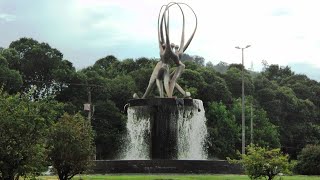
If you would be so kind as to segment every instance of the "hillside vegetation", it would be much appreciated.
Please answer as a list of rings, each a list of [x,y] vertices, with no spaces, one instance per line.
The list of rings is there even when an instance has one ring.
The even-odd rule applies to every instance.
[[[30,99],[36,101],[47,97],[51,97],[58,102],[64,104],[64,112],[71,114],[81,113],[86,117],[87,113],[83,111],[83,104],[88,101],[88,92],[90,91],[95,109],[92,119],[92,126],[95,132],[96,153],[98,159],[114,159],[118,157],[118,153],[121,149],[122,137],[125,132],[126,116],[122,109],[135,92],[141,97],[145,90],[154,67],[158,60],[145,58],[131,59],[125,59],[121,60],[112,55],[107,56],[97,60],[93,65],[77,71],[69,60],[63,59],[63,53],[47,44],[28,38],[22,38],[11,43],[9,47],[0,50],[0,84],[3,88],[3,92],[13,95],[32,91]],[[244,69],[244,80],[246,100],[246,129],[247,145],[251,142],[260,146],[274,148],[280,147],[283,152],[289,154],[291,158],[296,158],[301,149],[308,144],[318,144],[320,139],[320,83],[301,74],[297,74],[288,67],[283,67],[274,64],[267,66],[261,73],[253,73]],[[236,150],[241,150],[241,74],[242,66],[238,64],[220,64],[215,67],[212,63],[204,64],[204,59],[198,56],[194,57],[186,55],[183,60],[186,66],[186,70],[178,81],[181,86],[191,93],[193,98],[201,99],[204,103],[206,112],[209,137],[207,145],[210,158],[217,158],[236,157]],[[254,123],[253,140],[250,139],[250,123],[251,113]],[[157,96],[156,88],[151,96]],[[176,92],[177,98],[182,96]]]

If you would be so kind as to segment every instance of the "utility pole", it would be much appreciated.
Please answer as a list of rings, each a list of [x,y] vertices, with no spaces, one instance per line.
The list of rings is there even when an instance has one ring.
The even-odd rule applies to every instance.
[[[242,154],[245,154],[245,103],[244,86],[244,49],[248,48],[251,46],[249,45],[245,46],[247,47],[241,48],[238,46],[234,48],[241,49],[242,55]]]
[[[252,101],[251,104],[251,113],[250,124],[250,128],[251,140],[251,144],[253,144],[253,112]]]
[[[84,109],[88,111],[88,121],[91,128],[92,126],[92,121],[91,123],[92,116],[94,112],[94,107],[92,106],[91,91],[91,87],[89,86],[87,86],[88,90],[88,99],[87,108]],[[90,157],[94,160],[96,160],[96,154],[94,154],[93,157]],[[95,150],[96,153],[96,146],[94,146]]]
[[[251,136],[250,141],[252,145],[254,141],[253,140],[253,104],[251,99],[250,108],[251,113],[250,118],[250,134]],[[253,73],[254,70],[253,65],[253,61],[251,63],[251,67],[250,69]]]
[[[92,110],[92,106],[91,93],[91,89],[92,88],[88,87],[88,102],[89,106],[88,117],[89,124],[91,125]]]

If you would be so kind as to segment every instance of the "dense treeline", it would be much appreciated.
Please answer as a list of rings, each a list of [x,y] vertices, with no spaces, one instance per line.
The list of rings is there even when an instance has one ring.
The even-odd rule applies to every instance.
[[[122,111],[124,106],[135,92],[140,96],[144,93],[154,67],[158,60],[145,58],[119,60],[111,55],[105,57],[98,60],[91,66],[77,71],[70,61],[63,59],[63,54],[46,43],[41,43],[29,38],[22,38],[11,43],[8,48],[0,50],[0,83],[5,91],[11,94],[28,92],[32,89],[32,100],[40,100],[46,97],[52,97],[57,101],[64,104],[64,111],[72,114],[81,113],[87,115],[83,110],[83,104],[88,101],[88,94],[90,90],[95,108],[92,119],[92,126],[95,132],[96,153],[98,159],[115,159],[121,149],[122,139],[125,132],[126,116]],[[255,73],[245,70],[244,79],[246,99],[246,129],[247,145],[251,142],[260,146],[279,147],[292,158],[296,158],[301,149],[308,144],[318,144],[320,139],[320,83],[303,75],[294,73],[289,67],[281,67],[277,65],[269,65],[260,73]],[[193,57],[185,54],[183,60],[186,66],[186,70],[178,81],[180,85],[191,93],[193,98],[201,99],[205,105],[209,135],[208,144],[209,158],[217,158],[234,157],[241,148],[241,75],[242,66],[238,64],[229,65],[222,63],[215,66],[210,63],[204,65],[204,59],[198,56]],[[250,120],[251,116],[254,123],[253,139],[250,138]],[[179,93],[174,94],[179,97]]]

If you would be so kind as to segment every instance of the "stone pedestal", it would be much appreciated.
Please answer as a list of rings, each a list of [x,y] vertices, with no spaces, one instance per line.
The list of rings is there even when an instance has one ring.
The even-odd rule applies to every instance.
[[[142,113],[150,117],[151,133],[151,140],[150,149],[151,159],[177,159],[177,132],[178,108],[181,106],[193,106],[193,99],[185,99],[163,98],[155,98],[153,99],[135,99],[129,100],[129,106],[131,107],[138,106],[142,106],[144,111],[146,111]]]
[[[154,106],[153,108],[152,106],[151,129],[151,144],[152,142],[151,149],[151,159],[177,159],[177,119],[171,117],[175,117],[177,112],[177,108],[174,106]]]

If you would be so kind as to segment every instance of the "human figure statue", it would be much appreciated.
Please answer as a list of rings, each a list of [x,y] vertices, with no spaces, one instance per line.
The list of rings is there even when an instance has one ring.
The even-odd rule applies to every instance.
[[[156,82],[160,97],[163,98],[164,96],[164,89],[168,98],[172,98],[174,89],[175,88],[186,97],[190,97],[191,96],[189,92],[185,92],[177,82],[177,80],[181,75],[185,68],[185,66],[180,60],[182,55],[189,45],[195,34],[197,27],[197,17],[193,10],[188,4],[182,3],[171,2],[166,5],[163,5],[160,10],[158,18],[158,39],[160,54],[160,60],[155,67],[151,76],[149,82],[147,89],[142,98],[146,98],[150,93],[154,86],[155,82]],[[182,14],[183,22],[181,39],[180,46],[170,43],[169,30],[169,9],[174,5],[178,6]],[[195,17],[196,23],[194,30],[186,44],[185,43],[185,17],[181,5],[185,5],[191,9]],[[169,63],[173,61],[177,68],[170,74],[170,70]],[[136,94],[134,94],[134,98],[138,98]],[[163,28],[166,31],[163,34]],[[165,8],[163,12],[163,8]]]

